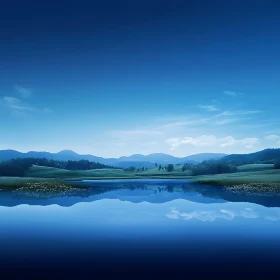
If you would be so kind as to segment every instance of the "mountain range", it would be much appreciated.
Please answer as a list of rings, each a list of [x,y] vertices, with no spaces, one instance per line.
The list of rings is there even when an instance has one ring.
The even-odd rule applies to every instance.
[[[140,167],[153,167],[155,163],[164,165],[169,164],[199,163],[205,160],[216,159],[220,159],[227,154],[215,153],[203,153],[180,158],[172,156],[167,154],[161,153],[157,153],[146,155],[136,154],[129,156],[125,156],[118,158],[106,158],[94,156],[89,154],[81,155],[70,150],[64,150],[57,153],[43,152],[32,151],[25,153],[20,152],[13,150],[0,150],[0,161],[10,160],[14,158],[45,158],[50,159],[67,161],[68,160],[87,160],[113,166],[124,168],[131,166]]]

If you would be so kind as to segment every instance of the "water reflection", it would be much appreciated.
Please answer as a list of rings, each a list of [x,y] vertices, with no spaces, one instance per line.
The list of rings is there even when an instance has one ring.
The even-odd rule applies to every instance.
[[[135,267],[136,272],[146,264],[149,268],[153,265],[157,274],[169,264],[173,273],[183,267],[187,272],[196,265],[198,269],[194,269],[194,277],[202,266],[208,275],[209,268],[222,268],[226,262],[234,267],[229,271],[234,271],[237,261],[250,260],[258,256],[263,264],[262,257],[266,254],[278,264],[280,255],[279,235],[280,225],[280,201],[270,197],[262,197],[244,194],[229,193],[225,188],[199,185],[184,181],[156,181],[112,182],[84,182],[89,188],[59,196],[55,193],[41,196],[37,193],[25,192],[0,191],[0,245],[2,249],[0,253],[0,267],[6,267],[17,259],[19,268],[23,262],[30,265],[30,272],[36,267],[45,267],[45,271],[49,271],[50,267],[62,267],[63,274],[75,265],[80,272],[92,268],[91,275],[96,275],[97,269],[101,268],[101,275],[115,267],[122,266],[125,271],[129,267]],[[217,263],[209,265],[209,261]],[[264,207],[273,205],[279,207]]]
[[[106,199],[117,199],[123,201],[128,201],[134,203],[146,202],[153,203],[164,203],[178,199],[207,204],[214,203],[237,202],[246,202],[253,203],[269,207],[280,207],[280,196],[276,195],[263,193],[261,196],[259,193],[234,192],[230,191],[223,187],[193,184],[193,182],[184,180],[121,180],[113,181],[107,180],[105,181],[94,181],[72,182],[75,185],[79,185],[88,186],[88,188],[78,190],[63,194],[54,192],[45,193],[36,191],[6,191],[2,190],[0,194],[0,205],[5,206],[15,206],[23,204],[36,205],[47,205],[56,204],[62,206],[71,206],[80,202],[88,202]]]
[[[242,211],[242,208],[237,211],[234,211],[226,209],[220,209],[214,210],[212,209],[208,211],[203,211],[181,212],[174,209],[169,212],[166,216],[171,219],[182,219],[184,220],[197,219],[201,221],[214,221],[218,219],[232,220],[237,217],[241,217],[251,219],[262,217],[254,210],[250,208],[244,208]],[[268,216],[264,216],[264,220],[265,219],[271,220],[272,217]],[[279,219],[277,217],[273,217],[274,221],[275,220]],[[280,213],[279,211],[278,216]]]

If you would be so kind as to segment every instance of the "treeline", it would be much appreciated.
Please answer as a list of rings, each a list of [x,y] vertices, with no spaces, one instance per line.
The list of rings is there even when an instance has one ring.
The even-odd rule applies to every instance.
[[[155,167],[158,168],[158,171],[162,170],[166,170],[166,171],[170,172],[174,170],[174,166],[173,164],[169,164],[166,166],[164,166],[156,164],[155,163]],[[149,169],[147,167],[137,168],[133,166],[130,167],[126,168],[125,167],[124,171],[137,172],[145,171]]]
[[[72,160],[66,161],[51,160],[44,158],[19,158],[6,161],[0,162],[0,176],[10,176],[23,177],[28,169],[34,165],[58,168],[70,170],[86,170],[97,169],[112,168],[116,168],[111,166],[110,166],[99,163],[93,162],[87,161],[89,160],[71,161]]]
[[[237,167],[231,164],[228,164],[223,162],[219,160],[211,160],[207,161],[203,161],[202,163],[196,164],[186,164],[182,167],[182,171],[184,172],[188,170],[193,176],[202,175],[220,174],[225,173],[233,173],[237,171]]]

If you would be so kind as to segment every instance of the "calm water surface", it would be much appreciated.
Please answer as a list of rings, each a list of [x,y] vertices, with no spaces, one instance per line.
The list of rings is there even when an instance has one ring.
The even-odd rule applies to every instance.
[[[2,272],[10,276],[19,275],[31,277],[48,278],[65,277],[78,279],[82,278],[123,277],[152,279],[165,277],[193,276],[216,276],[214,277],[277,275],[280,261],[280,196],[274,196],[247,194],[233,194],[220,187],[204,186],[196,185],[184,180],[149,180],[107,181],[85,181],[81,184],[89,185],[89,189],[69,196],[41,195],[37,193],[21,193],[0,190],[0,267]]]

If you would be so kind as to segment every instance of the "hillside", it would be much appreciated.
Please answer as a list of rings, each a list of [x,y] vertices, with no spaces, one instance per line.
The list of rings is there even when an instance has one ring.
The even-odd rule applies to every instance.
[[[184,158],[183,161],[184,159],[183,163],[194,162],[202,162],[208,160],[218,160],[228,155],[221,153],[202,153],[200,154],[192,155]]]
[[[280,160],[280,149],[265,149],[265,150],[254,153],[246,154],[235,154],[226,156],[222,158],[223,162],[235,165],[255,164],[260,163],[272,163],[276,160]]]

